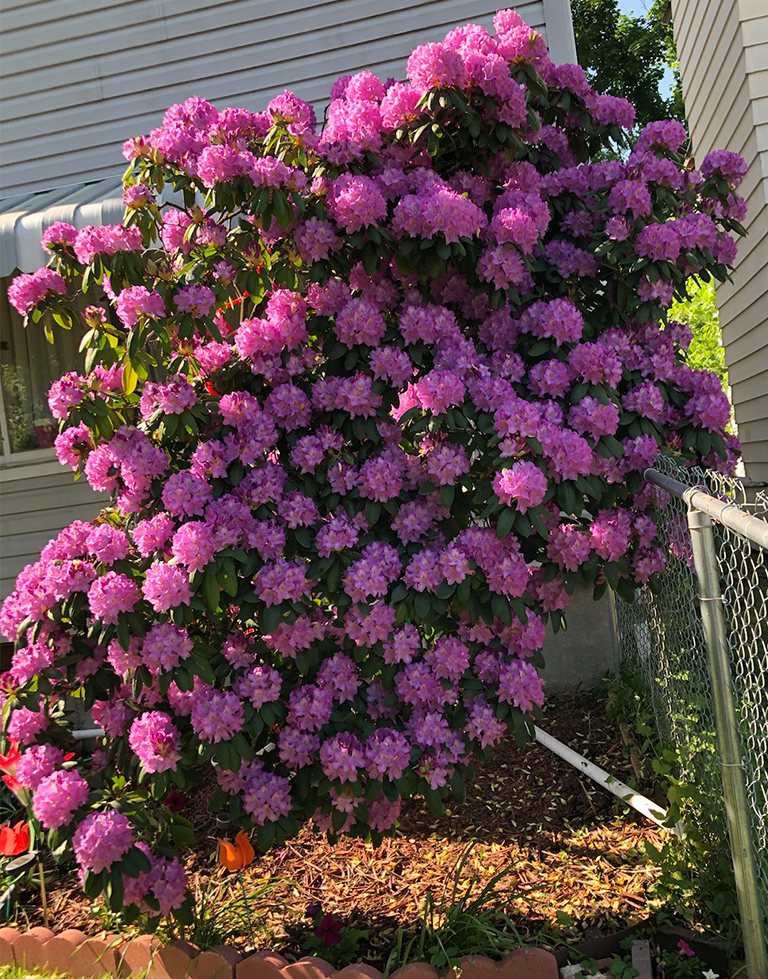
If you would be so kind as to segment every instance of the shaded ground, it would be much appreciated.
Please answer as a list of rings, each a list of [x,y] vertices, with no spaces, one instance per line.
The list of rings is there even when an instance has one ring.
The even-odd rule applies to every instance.
[[[660,843],[661,831],[614,802],[614,798],[541,746],[532,744],[523,749],[506,742],[468,787],[466,804],[452,804],[438,820],[415,800],[405,805],[397,835],[375,848],[360,840],[345,840],[333,846],[307,828],[282,848],[256,860],[246,874],[247,887],[255,892],[250,905],[259,930],[258,943],[297,953],[308,931],[304,913],[307,904],[320,901],[325,910],[370,933],[361,950],[371,962],[384,960],[398,929],[417,926],[428,890],[439,905],[452,886],[455,864],[471,840],[479,840],[464,870],[465,885],[474,874],[481,886],[502,868],[511,868],[503,880],[505,909],[521,935],[572,941],[613,931],[646,915],[646,890],[656,874],[641,855],[645,841]],[[606,719],[604,702],[589,694],[551,699],[542,727],[623,780],[632,778],[617,727]],[[215,826],[201,791],[187,814],[200,829],[200,844],[187,863],[194,886],[221,910],[228,900],[238,897],[238,879],[223,880],[215,862]],[[83,896],[71,874],[49,881],[49,905],[56,928],[77,927],[93,932],[114,925]],[[244,929],[230,920],[227,941],[243,935]],[[31,924],[42,921],[38,908],[26,908]]]

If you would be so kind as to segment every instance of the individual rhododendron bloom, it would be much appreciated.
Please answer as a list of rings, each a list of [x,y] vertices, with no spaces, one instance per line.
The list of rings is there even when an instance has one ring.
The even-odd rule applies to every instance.
[[[104,226],[89,226],[78,231],[73,243],[74,251],[79,262],[85,265],[90,264],[97,255],[111,256],[121,252],[131,252],[139,250],[142,246],[141,230],[137,227],[125,227],[121,225],[106,225]]]
[[[148,773],[161,772],[175,769],[180,758],[180,735],[170,716],[160,711],[151,711],[136,717],[131,726],[128,742]]]
[[[24,788],[36,791],[43,779],[52,774],[60,767],[64,757],[63,751],[50,744],[32,745],[19,760],[16,766],[16,777]]]
[[[161,295],[140,285],[130,287],[122,291],[118,297],[115,306],[117,315],[125,326],[130,328],[136,325],[142,317],[161,318],[167,313],[165,303]]]
[[[532,462],[521,461],[497,474],[493,484],[495,491],[503,503],[510,505],[514,503],[516,507],[521,513],[525,513],[528,508],[540,504],[543,500],[548,488],[548,482],[544,473]]]
[[[74,811],[85,805],[89,792],[88,783],[78,772],[59,770],[41,778],[34,793],[33,802],[33,812],[45,829],[56,829],[72,821]]]
[[[81,869],[96,873],[108,869],[131,849],[134,839],[130,822],[126,816],[116,811],[90,813],[78,827],[73,838],[73,847],[76,860]]]
[[[57,221],[48,227],[43,234],[41,240],[44,246],[51,248],[58,246],[67,246],[73,244],[77,236],[77,228],[72,225],[65,222]]]
[[[687,331],[665,317],[692,274],[726,277],[746,204],[736,191],[746,165],[733,153],[714,152],[697,171],[684,169],[685,131],[677,122],[650,123],[631,146],[632,106],[593,90],[580,67],[551,63],[544,38],[506,9],[489,30],[468,24],[417,48],[393,84],[365,70],[336,82],[321,132],[312,106],[288,90],[260,111],[218,107],[197,96],[169,109],[159,127],[126,143],[125,224],[79,229],[57,222],[43,236],[50,267],[14,279],[8,298],[33,329],[51,333],[60,321],[84,325],[88,369],[56,379],[48,393],[58,459],[111,499],[99,518],[71,523],[22,571],[0,614],[0,630],[14,642],[4,737],[19,748],[8,776],[55,847],[73,850],[85,889],[131,917],[170,914],[189,924],[192,909],[180,853],[190,830],[166,800],[196,794],[206,772],[215,769],[214,810],[227,810],[262,849],[284,842],[304,821],[329,834],[379,838],[396,825],[402,797],[422,794],[435,812],[509,732],[522,740],[545,695],[539,671],[547,627],[563,625],[574,591],[656,587],[667,558],[643,472],[661,453],[732,472],[738,452],[720,379],[686,365]],[[60,705],[83,698],[104,734],[94,755],[73,757],[72,722]]]

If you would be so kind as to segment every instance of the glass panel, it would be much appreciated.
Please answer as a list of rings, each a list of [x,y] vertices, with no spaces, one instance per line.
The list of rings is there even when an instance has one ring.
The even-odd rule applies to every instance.
[[[5,414],[4,434],[7,433],[7,443],[2,446],[4,454],[51,447],[59,427],[48,411],[47,392],[52,382],[67,371],[82,370],[84,357],[77,349],[83,334],[75,329],[71,331],[55,329],[55,343],[51,346],[46,340],[41,326],[31,323],[25,331],[22,317],[7,302],[7,289],[12,277],[1,279],[0,318],[0,376]]]

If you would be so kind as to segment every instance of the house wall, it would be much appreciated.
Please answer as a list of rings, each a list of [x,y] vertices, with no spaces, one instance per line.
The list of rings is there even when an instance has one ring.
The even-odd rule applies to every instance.
[[[110,176],[123,167],[120,147],[126,138],[145,133],[160,123],[165,107],[197,94],[221,106],[242,105],[253,110],[262,109],[270,98],[289,86],[308,101],[323,103],[336,76],[365,68],[385,77],[404,77],[406,57],[415,45],[439,38],[452,27],[470,20],[489,26],[501,0],[439,0],[435,2],[352,0],[285,0],[280,5],[259,0],[131,0],[106,3],[101,0],[7,0],[4,11],[2,39],[3,157],[0,173],[4,196]],[[576,61],[568,0],[529,0],[516,5],[524,20],[548,35],[554,60]]]
[[[744,156],[750,168],[740,191],[748,201],[747,238],[742,241],[732,282],[717,288],[717,300],[739,434],[743,443],[746,474],[756,480],[768,480],[768,3],[764,0],[672,0],[672,13],[686,107],[696,162],[715,149],[730,149]]]
[[[0,594],[3,598],[13,589],[16,576],[25,566],[38,558],[41,548],[64,527],[75,520],[88,520],[94,517],[108,501],[107,494],[95,494],[83,479],[74,483],[71,471],[62,467],[53,459],[28,465],[0,468],[0,495],[2,499],[2,514],[0,518]]]

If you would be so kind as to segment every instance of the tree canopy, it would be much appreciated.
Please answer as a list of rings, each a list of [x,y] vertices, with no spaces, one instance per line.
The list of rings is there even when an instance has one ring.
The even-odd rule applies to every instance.
[[[599,90],[628,99],[636,108],[636,126],[641,127],[651,120],[673,118],[685,122],[685,115],[671,19],[667,15],[669,0],[653,0],[645,16],[635,16],[621,13],[618,0],[571,0],[579,64],[583,66],[592,85]],[[666,68],[673,69],[674,79],[671,92],[666,96],[660,91]]]

